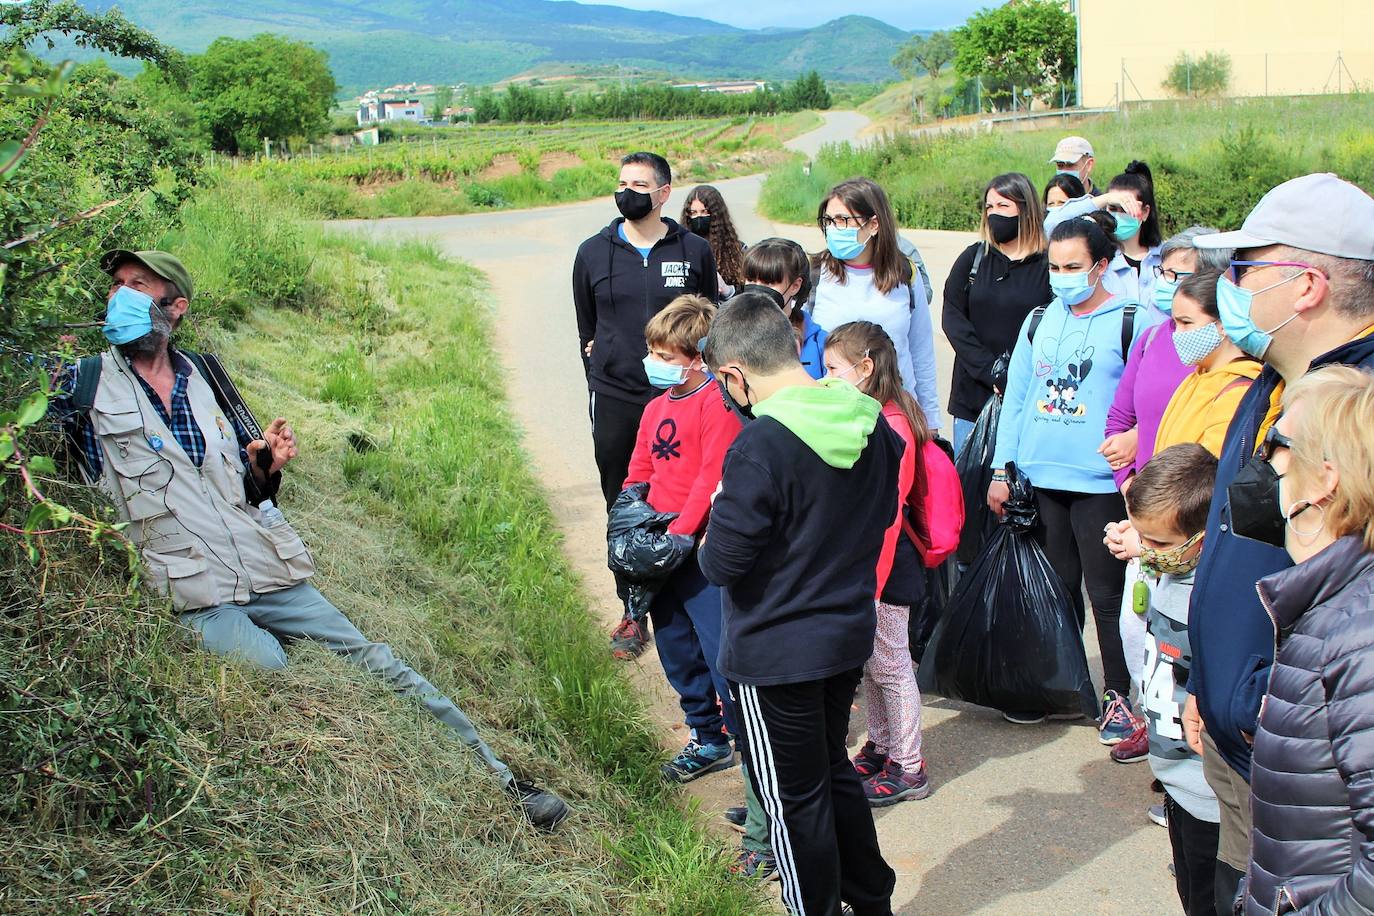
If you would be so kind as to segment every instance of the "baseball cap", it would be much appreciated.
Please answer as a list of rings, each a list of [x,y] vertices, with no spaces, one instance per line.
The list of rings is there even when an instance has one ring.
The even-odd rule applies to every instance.
[[[193,284],[189,273],[179,259],[166,252],[155,250],[138,251],[112,250],[102,256],[100,262],[101,270],[111,275],[123,264],[132,260],[141,264],[162,278],[175,284],[188,301],[193,297]]]
[[[1050,162],[1074,162],[1085,156],[1094,156],[1093,148],[1085,138],[1078,136],[1069,136],[1060,140],[1056,147]]]
[[[1355,185],[1329,173],[1316,173],[1289,180],[1270,190],[1251,211],[1239,230],[1195,237],[1192,243],[1199,249],[1239,249],[1281,245],[1336,257],[1374,261],[1374,198]]]

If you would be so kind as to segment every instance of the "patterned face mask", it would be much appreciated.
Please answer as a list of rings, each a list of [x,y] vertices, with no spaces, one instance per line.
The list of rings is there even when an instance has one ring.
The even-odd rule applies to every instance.
[[[1182,576],[1192,572],[1199,563],[1201,551],[1190,558],[1184,559],[1185,554],[1203,537],[1204,532],[1199,532],[1181,544],[1172,548],[1165,549],[1143,548],[1140,560],[1142,570],[1149,570],[1157,575]]]
[[[1198,366],[1220,346],[1223,340],[1222,332],[1216,323],[1210,323],[1194,329],[1174,332],[1172,339],[1180,360],[1184,365]]]

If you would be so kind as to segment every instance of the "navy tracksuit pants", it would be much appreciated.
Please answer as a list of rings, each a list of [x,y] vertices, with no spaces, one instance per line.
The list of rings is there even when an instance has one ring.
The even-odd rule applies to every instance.
[[[722,727],[731,735],[740,734],[728,684],[716,670],[722,626],[721,590],[707,581],[701,571],[694,552],[668,580],[655,599],[650,612],[657,650],[667,679],[679,696],[687,726],[694,730],[701,744],[718,744],[727,742]]]

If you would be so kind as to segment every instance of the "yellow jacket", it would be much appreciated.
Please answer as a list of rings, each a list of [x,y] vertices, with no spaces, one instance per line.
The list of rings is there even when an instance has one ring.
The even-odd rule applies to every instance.
[[[1156,437],[1155,455],[1173,445],[1196,442],[1215,455],[1219,456],[1229,424],[1250,384],[1261,372],[1262,364],[1248,357],[1237,359],[1209,371],[1197,369],[1187,376],[1176,390],[1166,408]]]

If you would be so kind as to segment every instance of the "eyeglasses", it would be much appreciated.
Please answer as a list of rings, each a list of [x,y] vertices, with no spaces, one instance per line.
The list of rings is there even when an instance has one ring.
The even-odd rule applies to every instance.
[[[1256,457],[1265,462],[1270,462],[1277,448],[1292,449],[1292,440],[1280,433],[1276,425],[1269,428],[1256,452]]]
[[[819,217],[818,224],[823,231],[835,227],[844,229],[855,228],[860,228],[873,217],[867,217],[850,215],[826,216]]]
[[[1231,260],[1230,265],[1223,276],[1234,285],[1239,285],[1241,278],[1252,268],[1258,269],[1266,267],[1288,267],[1299,268],[1303,270],[1315,270],[1326,275],[1320,269],[1303,262],[1285,262],[1242,260]]]
[[[1156,278],[1165,280],[1172,283],[1176,283],[1182,279],[1194,275],[1193,271],[1179,271],[1172,269],[1163,268],[1159,265],[1154,265],[1153,271]]]

